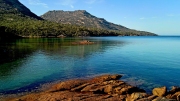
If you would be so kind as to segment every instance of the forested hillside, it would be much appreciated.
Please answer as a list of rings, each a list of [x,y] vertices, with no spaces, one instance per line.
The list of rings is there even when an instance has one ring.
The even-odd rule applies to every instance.
[[[41,16],[43,19],[47,19],[46,20],[60,23],[69,24],[83,26],[85,26],[89,28],[97,28],[107,30],[114,31],[120,34],[121,35],[153,35],[153,33],[149,33],[149,32],[133,30],[125,27],[124,26],[115,24],[107,21],[103,18],[99,18],[95,16],[84,10],[69,11],[57,10],[59,11],[53,10],[55,11],[50,11],[46,13]]]
[[[43,21],[30,18],[26,17],[22,17],[14,15],[9,15],[9,14],[0,17],[1,22],[0,23],[1,26],[6,26],[3,28],[6,28],[5,32],[12,33],[13,33],[16,35],[24,37],[31,37],[35,36],[42,37],[51,37],[66,36],[70,37],[77,36],[103,36],[116,35],[120,34],[112,31],[111,31],[100,29],[91,28],[87,28],[83,26],[78,26],[66,24],[61,24],[48,21]],[[9,30],[10,29],[12,30]],[[11,32],[12,31],[14,32]]]
[[[157,35],[152,33],[146,32],[137,31],[131,30],[110,30],[102,28],[94,27],[89,27],[80,25],[70,24],[66,24],[60,23],[44,20],[33,13],[27,8],[23,5],[17,0],[0,0],[0,30],[1,28],[0,35],[0,40],[4,39],[5,38],[10,39],[18,37],[63,37],[86,36],[119,36],[117,35],[125,36],[136,35],[134,36],[147,35]],[[122,26],[122,28],[126,29],[126,28]]]

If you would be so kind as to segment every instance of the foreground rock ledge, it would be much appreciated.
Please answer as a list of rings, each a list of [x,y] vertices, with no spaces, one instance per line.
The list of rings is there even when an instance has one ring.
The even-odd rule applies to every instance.
[[[180,89],[177,87],[173,87],[171,91],[167,92],[166,87],[158,88],[153,89],[152,93],[155,95],[153,95],[145,93],[145,91],[136,87],[130,85],[124,82],[119,80],[122,76],[120,75],[103,75],[90,79],[86,80],[82,79],[69,80],[67,81],[61,82],[52,86],[52,87],[45,91],[37,93],[34,93],[22,96],[22,97],[7,99],[4,101],[179,101],[180,95]]]

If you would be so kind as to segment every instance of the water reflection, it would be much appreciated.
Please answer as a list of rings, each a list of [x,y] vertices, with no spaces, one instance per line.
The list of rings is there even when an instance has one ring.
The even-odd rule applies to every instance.
[[[2,76],[11,74],[11,70],[12,71],[16,72],[13,70],[15,70],[19,67],[21,66],[21,62],[20,61],[32,54],[35,50],[34,48],[30,47],[29,46],[22,43],[16,42],[17,41],[14,41],[10,42],[6,42],[0,43],[0,58],[1,56],[0,61],[0,79],[1,77]]]
[[[0,67],[0,92],[6,91],[9,90],[18,89],[35,83],[39,82],[39,83],[52,81],[55,80],[79,77],[82,77],[98,73],[98,71],[96,68],[99,64],[94,62],[95,58],[104,52],[108,49],[112,49],[116,47],[120,47],[124,45],[126,43],[122,41],[117,41],[103,40],[100,38],[31,38],[29,39],[20,39],[10,43],[1,43],[0,49],[1,48],[0,54],[1,58]],[[95,42],[95,44],[87,45],[73,45],[72,42],[76,42],[81,40],[89,40]],[[93,56],[93,61],[91,61],[91,60]],[[100,65],[102,65],[101,62]]]
[[[12,90],[17,91],[23,91],[29,88],[35,87],[39,84],[52,81],[70,79],[74,78],[92,76],[101,74],[106,73],[110,73],[125,74],[122,79],[127,79],[132,85],[135,80],[135,85],[150,90],[154,87],[161,86],[179,86],[180,81],[177,77],[179,76],[180,72],[180,66],[179,62],[180,58],[180,48],[178,47],[180,44],[179,37],[97,37],[93,38],[48,38],[23,39],[17,40],[11,43],[7,43],[1,44],[0,48],[8,50],[7,54],[5,55],[2,50],[0,55],[4,58],[9,59],[13,61],[7,61],[1,62],[0,67],[0,92]],[[73,45],[72,42],[80,41],[81,40],[88,40],[96,43],[95,44],[89,45]]]

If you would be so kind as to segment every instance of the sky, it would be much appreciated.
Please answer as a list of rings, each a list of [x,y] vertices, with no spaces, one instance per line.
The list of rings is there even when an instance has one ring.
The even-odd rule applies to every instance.
[[[75,10],[85,10],[91,14],[99,18],[103,18],[110,22],[117,24],[122,25],[128,28],[133,29],[144,31],[152,32],[161,35],[180,35],[180,0],[19,0],[19,1],[31,10],[31,11],[39,16],[49,11],[54,10],[74,11]]]

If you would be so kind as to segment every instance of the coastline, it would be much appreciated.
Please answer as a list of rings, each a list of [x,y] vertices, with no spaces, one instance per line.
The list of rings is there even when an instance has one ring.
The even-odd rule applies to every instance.
[[[105,75],[97,76],[96,77],[84,79],[76,79],[68,80],[56,83],[45,85],[44,85],[43,89],[40,90],[36,92],[31,92],[20,94],[16,94],[2,98],[2,101],[50,101],[48,100],[55,101],[92,101],[96,100],[99,101],[103,100],[112,101],[136,101],[134,100],[143,101],[158,101],[162,100],[173,101],[179,101],[180,95],[180,88],[178,87],[174,87],[169,91],[168,92],[166,87],[164,87],[156,88],[152,89],[152,94],[149,94],[145,92],[145,90],[133,86],[128,84],[125,82],[119,79],[123,76],[121,75],[116,75],[118,74],[112,75],[107,75],[109,74]]]

